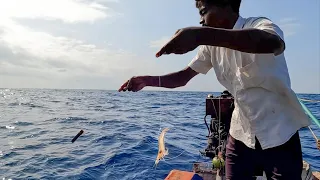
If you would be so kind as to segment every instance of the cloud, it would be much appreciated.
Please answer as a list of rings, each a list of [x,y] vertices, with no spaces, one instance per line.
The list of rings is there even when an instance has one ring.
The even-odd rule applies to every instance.
[[[284,18],[279,21],[279,27],[283,30],[285,38],[286,37],[288,37],[296,34],[298,31],[301,25],[298,21],[297,19],[293,18]]]
[[[56,71],[56,69],[65,69],[65,71],[77,73],[108,74],[112,70],[124,70],[134,65],[128,61],[136,56],[132,53],[123,51],[123,50],[100,48],[93,44],[86,43],[79,40],[66,37],[57,37],[45,32],[37,32],[11,21],[12,22],[7,22],[5,27],[0,28],[2,32],[0,36],[0,44],[1,42],[0,50],[1,54],[0,59],[3,63],[18,66],[23,66],[31,68],[40,68],[47,71]]]
[[[60,20],[66,23],[91,22],[114,16],[116,13],[106,6],[100,3],[92,1],[74,0],[7,0],[1,2],[0,7],[0,19],[16,18],[25,19],[37,19],[56,20]]]
[[[78,39],[65,36],[56,36],[49,32],[41,31],[37,31],[30,26],[21,24],[15,19],[28,19],[59,20],[66,23],[65,30],[68,30],[68,23],[93,23],[98,20],[102,20],[112,16],[114,11],[105,5],[111,2],[119,2],[116,0],[100,0],[96,1],[88,0],[30,0],[26,1],[11,0],[2,2],[0,8],[0,65],[1,87],[42,87],[52,87],[53,82],[64,86],[72,84],[67,81],[76,81],[82,82],[84,87],[86,83],[97,84],[102,82],[83,82],[82,80],[92,81],[95,78],[100,80],[106,78],[124,79],[137,73],[143,68],[152,66],[152,63],[147,62],[133,53],[120,49],[113,48],[111,44],[101,46]],[[32,82],[28,83],[29,78]],[[143,63],[136,63],[138,61]]]
[[[155,40],[150,42],[150,47],[153,48],[160,48],[166,44],[170,39],[170,37],[166,36],[165,36],[157,40]]]
[[[70,31],[73,23],[94,23],[97,21],[109,21],[108,17],[112,17],[118,14],[107,5],[110,3],[117,3],[118,0],[32,0],[26,1],[11,0],[0,2],[0,87],[30,87],[41,88],[45,87],[50,88],[108,88],[118,86],[125,80],[134,75],[139,75],[143,70],[147,69],[153,71],[156,66],[155,62],[139,57],[134,53],[121,49],[116,48],[110,43],[103,40],[97,44],[90,42],[90,37],[68,36],[69,33],[61,33],[55,36],[51,29],[43,30],[36,30],[33,28],[38,28],[31,25],[33,20],[41,19],[42,22],[54,20],[64,22],[64,27],[60,31]],[[16,21],[22,19],[29,19],[27,21]]]

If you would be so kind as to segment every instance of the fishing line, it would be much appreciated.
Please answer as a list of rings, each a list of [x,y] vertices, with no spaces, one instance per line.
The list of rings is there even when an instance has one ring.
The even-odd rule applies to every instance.
[[[218,116],[218,128],[216,124],[215,125],[215,129],[218,130],[219,138],[218,140],[219,144],[215,149],[215,150],[219,148],[219,151],[222,152],[222,149],[223,147],[221,143],[221,128],[220,130],[221,122],[221,98],[219,98],[219,109],[218,113],[217,110],[215,106],[215,104],[213,100],[214,99],[211,99],[212,105],[214,109],[216,116]],[[218,114],[219,111],[219,116]],[[211,122],[210,124],[212,125]]]
[[[163,121],[162,120],[161,114],[163,114],[163,116],[165,116],[164,112],[165,111],[161,112],[161,102],[164,102],[164,98],[161,96],[161,92],[158,93],[160,93],[159,98],[159,102],[158,100],[160,108],[160,114],[159,112],[160,116],[159,131],[161,134],[161,125]],[[182,150],[182,152],[178,155],[172,158],[167,159],[165,160],[170,160],[175,159],[181,156],[185,151],[186,150]],[[161,87],[162,83],[161,85],[161,76],[158,76],[158,87]],[[175,128],[171,127],[168,129],[172,129],[171,130]],[[166,161],[164,160],[166,159],[162,158],[163,161]]]
[[[170,160],[175,159],[182,155],[185,151],[186,150],[182,150],[182,152],[178,155],[172,158],[167,159],[165,160]]]
[[[163,160],[165,163],[173,167],[173,165],[177,165],[181,164],[186,165],[187,164],[196,165],[194,164],[201,165],[205,165],[207,167],[211,167],[212,165],[212,163],[210,162],[200,162],[200,163],[196,161],[188,162],[182,162],[174,163],[170,164],[170,163],[164,160]]]
[[[316,141],[318,141],[318,139],[314,132],[313,131],[309,125],[308,127],[313,136]]]
[[[221,98],[219,98],[219,115],[218,119],[219,125],[218,124],[219,130],[218,128],[219,138],[219,146],[217,147],[221,146],[221,131],[220,126],[221,128]],[[222,152],[222,147],[220,147],[219,151]]]
[[[176,164],[187,164],[189,163],[192,164],[190,163],[195,164],[193,163],[199,164],[199,162],[198,162],[202,156],[201,157],[201,153],[198,154],[198,159],[195,161],[180,163],[173,163]],[[170,160],[173,159],[174,159],[179,156],[181,155],[181,154],[173,158],[170,158],[169,160]],[[162,160],[166,161],[164,160],[168,160],[169,159],[165,159],[165,158]],[[168,163],[167,161],[166,163]],[[203,163],[202,161],[201,163]]]
[[[299,100],[307,102],[318,103],[320,103],[320,100],[314,100],[302,98],[299,98]]]
[[[161,113],[161,102],[163,102],[163,99],[161,95],[161,91],[159,91],[160,94],[159,95],[160,98],[158,99],[161,99],[157,102],[159,102],[160,111],[159,115],[160,113],[160,120],[159,127],[159,131],[160,133],[162,128],[161,127],[162,122]],[[158,86],[161,87],[161,78],[162,77],[158,76]]]

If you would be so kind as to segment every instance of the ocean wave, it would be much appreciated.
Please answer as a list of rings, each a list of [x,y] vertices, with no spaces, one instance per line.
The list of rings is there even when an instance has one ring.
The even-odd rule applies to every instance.
[[[199,156],[199,150],[203,150],[207,144],[207,129],[203,121],[203,116],[205,112],[205,99],[208,93],[196,92],[165,92],[119,93],[115,91],[81,90],[46,90],[26,89],[20,90],[10,89],[11,96],[5,99],[5,103],[0,103],[2,121],[0,135],[1,139],[0,156],[0,178],[25,179],[107,179],[121,180],[130,179],[153,179],[151,180],[164,179],[171,169],[192,170],[192,163],[198,160],[209,160]],[[316,143],[308,127],[300,130],[301,141],[304,159],[316,170],[320,171],[319,152],[316,148]],[[158,137],[163,127],[171,128],[165,136],[165,144],[169,151],[164,161],[160,161],[157,168],[153,168],[158,149]],[[310,103],[306,105],[316,117],[320,116],[320,104]],[[85,131],[73,144],[71,140],[81,129]],[[320,134],[320,129],[313,123],[312,128],[316,135]],[[320,99],[320,95],[312,95],[312,99]],[[307,99],[311,98],[311,94],[302,96]],[[16,127],[8,130],[6,126]]]

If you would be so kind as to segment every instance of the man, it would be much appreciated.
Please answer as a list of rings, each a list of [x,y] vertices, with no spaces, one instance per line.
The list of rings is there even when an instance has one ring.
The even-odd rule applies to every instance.
[[[212,68],[214,69],[218,80],[235,97],[235,108],[232,116],[226,153],[226,178],[231,180],[238,179],[244,180],[253,179],[255,166],[263,167],[268,179],[288,179],[292,180],[301,179],[302,167],[302,153],[298,130],[309,125],[310,121],[301,107],[295,93],[291,90],[290,79],[284,55],[285,45],[283,33],[280,28],[269,19],[262,17],[256,17],[244,18],[239,15],[241,0],[196,0],[196,6],[199,10],[203,27],[189,27],[178,30],[172,38],[155,56],[159,57],[164,54],[183,54],[193,50],[200,46],[198,53],[184,70],[161,76],[140,76],[132,78],[121,86],[119,91],[138,91],[147,86],[173,88],[184,86],[195,76],[200,73],[205,74]]]

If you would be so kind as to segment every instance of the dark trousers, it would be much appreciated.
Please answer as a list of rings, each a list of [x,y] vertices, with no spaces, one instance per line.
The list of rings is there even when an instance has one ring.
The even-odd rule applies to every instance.
[[[301,180],[301,175],[302,173],[303,163],[301,145],[298,131],[291,138],[291,139],[284,144],[280,146],[264,150],[262,150],[261,145],[256,138],[256,142],[255,149],[248,148],[246,145],[230,136],[228,138],[228,142],[226,148],[226,180],[246,180],[257,179],[254,177],[262,175],[262,171],[265,171],[268,180],[270,179],[281,180]]]

